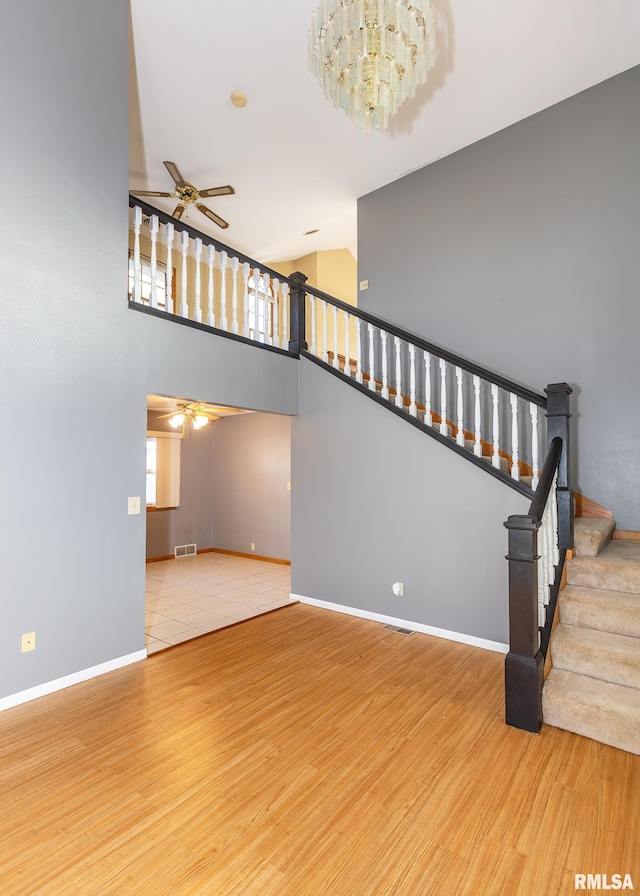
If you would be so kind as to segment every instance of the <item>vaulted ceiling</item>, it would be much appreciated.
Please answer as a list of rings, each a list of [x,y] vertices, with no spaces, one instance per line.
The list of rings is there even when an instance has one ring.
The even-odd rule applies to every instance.
[[[319,249],[347,247],[356,252],[356,198],[640,63],[640,3],[636,0],[529,0],[434,0],[438,25],[436,63],[426,84],[401,109],[386,132],[366,137],[341,111],[333,108],[308,69],[308,31],[315,0],[243,0],[180,0],[131,0],[132,38],[130,57],[130,188],[170,190],[173,185],[162,163],[166,159],[177,162],[185,178],[200,188],[232,184],[236,195],[207,200],[209,207],[231,223],[228,230],[222,231],[193,209],[189,222],[263,261],[295,258]],[[229,97],[238,90],[249,98],[245,109],[235,108]],[[158,199],[158,206],[170,212],[176,202]]]

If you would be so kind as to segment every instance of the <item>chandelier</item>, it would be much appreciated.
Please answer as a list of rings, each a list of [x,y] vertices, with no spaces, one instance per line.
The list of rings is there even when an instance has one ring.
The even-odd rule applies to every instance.
[[[321,0],[320,6],[312,14],[312,27],[309,33],[309,65],[327,96],[336,108],[340,107],[369,136],[373,130],[385,130],[391,117],[405,100],[413,97],[418,86],[424,82],[434,62],[435,30],[434,12],[429,0]]]

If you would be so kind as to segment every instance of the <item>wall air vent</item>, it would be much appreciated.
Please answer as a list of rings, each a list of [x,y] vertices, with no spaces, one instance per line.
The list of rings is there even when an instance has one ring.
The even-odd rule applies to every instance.
[[[191,544],[179,546],[175,546],[174,551],[175,558],[178,559],[191,556],[195,556],[197,553],[197,545],[195,544]]]

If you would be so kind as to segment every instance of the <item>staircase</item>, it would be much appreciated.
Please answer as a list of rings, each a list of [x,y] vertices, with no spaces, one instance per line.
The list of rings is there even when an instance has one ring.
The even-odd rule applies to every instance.
[[[575,558],[566,562],[567,586],[559,595],[559,623],[551,637],[552,668],[544,686],[542,707],[545,724],[562,728],[636,754],[640,754],[640,542],[611,540],[616,525],[612,520],[576,519],[574,535]]]

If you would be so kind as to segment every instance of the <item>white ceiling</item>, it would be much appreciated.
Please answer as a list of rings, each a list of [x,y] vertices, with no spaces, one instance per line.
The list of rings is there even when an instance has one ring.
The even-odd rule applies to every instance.
[[[333,108],[308,70],[307,45],[311,14],[318,0],[180,0],[131,0],[133,40],[130,92],[131,120],[130,189],[170,190],[173,184],[161,161],[176,161],[184,177],[200,189],[230,183],[237,194],[205,201],[209,207],[231,223],[223,232],[193,209],[188,222],[262,261],[288,260],[319,249],[348,247],[356,255],[356,202],[357,198],[433,161],[640,63],[640,2],[636,0],[516,0],[436,0],[438,58],[426,84],[401,109],[386,132],[367,137],[339,110]],[[229,98],[237,90],[248,95],[247,108],[235,109]],[[176,202],[157,199],[158,206],[170,212]],[[304,231],[320,228],[316,235],[303,236]]]

